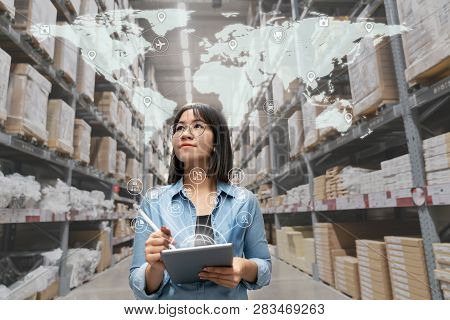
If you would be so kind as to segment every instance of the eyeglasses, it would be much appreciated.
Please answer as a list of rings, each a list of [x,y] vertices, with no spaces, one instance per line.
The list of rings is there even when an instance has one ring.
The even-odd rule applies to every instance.
[[[181,136],[188,127],[192,135],[197,137],[202,135],[206,129],[207,125],[201,122],[196,122],[196,123],[188,125],[179,123],[173,126],[172,131],[172,135],[177,138]]]

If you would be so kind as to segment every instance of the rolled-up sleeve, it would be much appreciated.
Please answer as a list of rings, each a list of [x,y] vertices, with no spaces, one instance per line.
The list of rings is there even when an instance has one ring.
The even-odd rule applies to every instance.
[[[164,272],[164,276],[160,286],[157,291],[156,291],[151,294],[147,294],[145,289],[146,287],[145,271],[148,264],[145,258],[145,243],[151,232],[149,229],[142,230],[136,229],[134,242],[132,263],[130,267],[129,280],[129,285],[133,292],[136,299],[145,299],[147,300],[160,298],[164,288],[171,278],[165,270]],[[151,217],[150,211],[148,206],[144,204],[141,204],[143,209],[154,221],[158,221]]]
[[[250,200],[249,207],[249,212],[253,217],[251,225],[247,228],[244,240],[244,255],[246,259],[253,261],[257,264],[258,267],[257,278],[255,282],[251,283],[243,279],[242,281],[245,287],[250,290],[254,290],[259,289],[269,284],[271,279],[272,266],[270,254],[266,237],[263,218],[257,198],[253,195]]]

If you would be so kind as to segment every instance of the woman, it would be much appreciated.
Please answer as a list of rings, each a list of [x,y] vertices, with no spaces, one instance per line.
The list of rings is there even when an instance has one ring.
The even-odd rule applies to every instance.
[[[157,226],[162,229],[154,233],[136,231],[133,259],[129,277],[130,285],[137,299],[247,299],[247,289],[254,290],[269,284],[271,276],[271,260],[265,235],[264,224],[258,201],[253,193],[244,188],[229,184],[229,174],[232,168],[232,153],[229,132],[225,119],[221,112],[210,106],[204,104],[194,103],[182,107],[176,114],[172,128],[172,137],[173,153],[170,166],[169,177],[170,185],[148,192],[141,206]],[[169,243],[182,247],[226,243],[233,243],[234,257],[232,267],[215,267],[205,268],[199,275],[200,281],[190,284],[173,284],[161,258],[160,252],[168,247]]]

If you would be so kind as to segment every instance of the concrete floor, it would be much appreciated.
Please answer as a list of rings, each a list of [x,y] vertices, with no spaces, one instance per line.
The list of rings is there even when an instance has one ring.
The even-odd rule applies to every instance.
[[[281,300],[285,299],[314,300],[340,300],[348,298],[334,289],[322,283],[312,280],[310,276],[275,258],[272,258],[273,268],[272,279],[270,285],[259,290],[255,291],[249,291],[249,298],[253,300],[258,299],[270,300],[275,299]],[[120,262],[111,268],[97,275],[92,280],[73,290],[63,299],[104,300],[122,300],[135,299],[128,285],[128,271],[131,260],[130,257]]]

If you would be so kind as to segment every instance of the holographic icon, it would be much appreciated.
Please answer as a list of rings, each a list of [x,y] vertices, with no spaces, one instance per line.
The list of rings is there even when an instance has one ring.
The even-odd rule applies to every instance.
[[[181,202],[178,200],[174,200],[172,203],[170,214],[176,217],[177,217],[181,215],[183,211],[183,207]]]
[[[87,54],[89,59],[94,60],[96,58],[97,52],[94,50],[89,50]]]
[[[247,228],[252,224],[253,220],[253,219],[250,213],[245,211],[241,212],[239,212],[236,217],[236,221],[240,228]]]
[[[283,42],[285,40],[286,36],[286,31],[283,27],[277,26],[271,30],[270,38],[274,43],[279,44]]]
[[[206,180],[206,172],[201,168],[197,167],[195,168],[194,168],[190,171],[189,176],[192,182],[196,184],[199,184]]]
[[[50,26],[48,25],[40,25],[39,27],[39,31],[41,35],[47,36],[50,35]]]
[[[247,201],[248,199],[248,193],[246,189],[244,188],[238,188],[236,194],[235,198],[237,201],[242,203]]]
[[[148,96],[147,96],[142,100],[144,100],[144,104],[147,108],[151,106],[150,105],[152,104],[152,98]]]
[[[370,33],[374,28],[374,24],[372,22],[368,22],[365,24],[365,28],[368,33]]]
[[[148,189],[145,195],[145,198],[149,201],[153,201],[158,200],[160,192],[159,188],[155,187],[152,187]]]
[[[311,71],[307,73],[307,79],[310,80],[308,81],[312,83],[316,78],[316,74],[312,71]]]
[[[214,209],[217,205],[219,201],[219,198],[217,193],[216,192],[212,192],[207,195],[207,202],[208,206],[210,209]]]
[[[135,217],[131,222],[131,228],[133,229],[135,233],[142,233],[148,231],[146,222],[140,217]]]
[[[143,188],[143,184],[141,180],[140,179],[132,178],[134,179],[130,179],[127,184],[127,191],[132,195],[138,195],[142,192]]]
[[[241,183],[244,179],[244,172],[242,169],[238,168],[233,168],[229,171],[228,176],[229,180],[232,185],[237,185]]]
[[[162,23],[163,23],[166,18],[166,13],[163,11],[161,11],[157,13],[157,17],[161,24]]]
[[[344,115],[346,122],[347,120],[347,123],[351,124],[352,122],[353,115],[351,113],[347,113]]]
[[[231,39],[233,40],[230,40],[228,44],[229,44],[230,49],[233,50],[237,47],[237,41],[235,39]]]
[[[153,48],[157,51],[161,53],[167,51],[167,50],[169,46],[169,42],[166,37],[158,36],[153,41]]]
[[[329,25],[329,20],[328,16],[320,16],[319,19],[319,26],[322,27],[328,27]]]
[[[267,100],[264,104],[263,109],[264,107],[264,110],[267,114],[272,115],[277,111],[277,106],[275,102],[276,101],[271,100]]]

